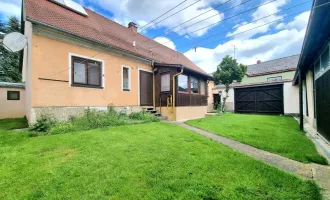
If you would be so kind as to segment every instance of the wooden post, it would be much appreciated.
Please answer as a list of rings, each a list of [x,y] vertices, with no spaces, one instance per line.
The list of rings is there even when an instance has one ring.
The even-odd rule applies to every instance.
[[[300,130],[303,131],[303,120],[304,122],[303,117],[304,119],[303,112],[303,93],[302,89],[303,91],[302,84],[302,73],[300,68],[299,70],[299,104],[300,120]]]

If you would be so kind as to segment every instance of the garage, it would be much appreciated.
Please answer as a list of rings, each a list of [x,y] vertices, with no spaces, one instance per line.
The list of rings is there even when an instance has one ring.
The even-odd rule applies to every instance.
[[[275,85],[272,85],[252,87],[240,87],[234,88],[234,104],[235,109],[234,109],[236,113],[245,113],[268,114],[284,114],[283,91],[283,84],[279,84]]]

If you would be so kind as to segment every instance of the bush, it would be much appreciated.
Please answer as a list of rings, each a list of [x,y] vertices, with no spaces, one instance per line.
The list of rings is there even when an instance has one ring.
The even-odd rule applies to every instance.
[[[129,118],[133,120],[139,120],[147,122],[154,122],[159,121],[159,118],[152,114],[148,113],[144,111],[140,111],[142,112],[134,112],[129,115]]]
[[[50,131],[53,135],[54,134],[66,133],[75,131],[76,129],[74,125],[70,123],[59,123],[57,124],[53,127],[50,129]]]
[[[100,128],[104,127],[117,126],[138,123],[159,121],[159,119],[155,116],[146,112],[136,112],[132,113],[128,116],[125,112],[118,112],[110,105],[106,111],[102,111],[94,109],[87,108],[83,116],[70,117],[70,121],[60,123],[56,122],[51,115],[47,115],[43,114],[37,121],[37,123],[32,126],[30,130],[35,132],[30,134],[32,136],[37,136],[49,134],[54,134],[65,133],[82,130],[87,130]]]
[[[42,113],[40,117],[41,118],[38,118],[36,123],[32,125],[29,129],[30,131],[41,132],[48,132],[51,128],[53,126],[56,124],[56,120],[52,117],[54,116],[48,114]]]

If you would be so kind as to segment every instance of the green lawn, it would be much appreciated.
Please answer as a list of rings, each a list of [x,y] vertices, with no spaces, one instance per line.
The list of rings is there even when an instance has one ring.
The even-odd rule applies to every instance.
[[[313,162],[322,164],[326,164],[327,162],[325,158],[319,155],[312,141],[306,137],[304,133],[299,130],[299,126],[296,120],[291,117],[279,116],[251,115],[237,114],[226,114],[224,115],[188,121],[186,123],[193,126],[242,142],[258,148],[284,156],[301,162],[308,163]]]
[[[0,154],[0,199],[307,199],[321,199],[319,189],[314,182],[303,180],[255,160],[231,149],[178,126],[161,122],[135,125],[131,125],[80,132],[29,138],[27,132],[18,132],[3,130],[7,128],[15,128],[15,122],[0,120],[0,133],[1,137]],[[18,128],[22,125],[19,121]]]

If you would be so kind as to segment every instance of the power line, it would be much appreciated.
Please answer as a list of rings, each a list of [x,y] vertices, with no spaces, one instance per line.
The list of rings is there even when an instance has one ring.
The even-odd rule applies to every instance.
[[[171,28],[164,31],[165,34],[170,31],[184,24],[185,24],[190,21],[205,14],[218,8],[231,1],[233,0],[229,0],[219,5],[204,12],[184,22],[176,26]],[[157,37],[156,35],[155,37]]]
[[[201,22],[216,16],[220,14],[221,13],[218,13],[209,17],[199,21],[195,23],[185,27],[178,30],[175,31],[179,31],[187,28],[197,24]],[[202,15],[204,14],[202,14],[199,15],[182,23],[177,26],[174,27],[168,30],[165,30],[164,33],[167,34],[167,32],[176,28],[179,26],[180,26],[186,23],[187,22],[191,21],[191,20],[196,18]],[[229,8],[230,9],[227,9],[221,12],[224,13],[235,8],[240,6],[253,0],[248,0],[244,2]],[[150,40],[146,40],[142,42],[143,43],[147,42],[146,43],[150,42]],[[155,38],[163,34],[159,34],[153,37],[154,38]],[[273,0],[271,1],[275,1],[277,0]],[[224,3],[230,2],[228,1]],[[216,23],[222,22],[220,21]],[[208,12],[203,13],[205,14],[206,13]],[[225,3],[221,4],[222,5]],[[170,41],[166,42],[167,43]],[[160,43],[163,44],[165,43]]]
[[[174,9],[181,5],[188,0],[185,0],[183,1],[177,5],[161,15],[151,21],[145,25],[138,29],[142,29],[146,27],[153,22],[165,15],[172,11]]]
[[[202,0],[197,0],[197,1],[187,6],[180,10],[165,18],[160,21],[156,22],[157,23],[151,24],[154,26],[160,23],[161,22],[166,20],[182,11],[192,6],[201,1]]]
[[[240,34],[245,33],[252,30],[259,28],[266,25],[271,24],[275,22],[280,21],[286,18],[288,18],[292,16],[296,15],[296,16],[307,11],[310,11],[320,7],[324,6],[328,4],[330,4],[330,2],[326,3],[325,3],[315,7],[311,9],[309,9],[293,14],[283,17],[280,19],[275,20],[265,24],[258,26],[242,32],[240,32],[236,34],[232,35],[228,37],[223,38],[220,40],[216,40],[202,45],[205,45],[203,46],[207,45],[212,44],[216,42],[224,40],[230,37],[232,37]],[[178,48],[180,48],[184,47],[182,46],[180,47]],[[191,45],[190,43],[189,45]]]
[[[179,31],[185,29],[186,29],[197,24],[206,20],[214,17],[219,15],[220,14],[217,14],[213,15],[197,22],[185,27],[175,31]],[[233,9],[240,6],[245,4],[253,0],[248,0],[246,1],[245,1],[237,5],[223,11],[222,13],[224,13]],[[270,3],[274,1],[278,1],[276,0],[271,0],[270,2],[264,3],[266,4]]]
[[[203,41],[216,36],[221,34],[226,33],[231,30],[236,29],[240,27],[246,26],[253,23],[261,20],[274,15],[287,11],[302,5],[307,3],[311,1],[312,0],[308,0],[306,1],[301,3],[290,7],[280,11],[263,17],[255,20],[248,23],[237,26],[232,27],[234,28],[228,29],[225,31],[220,32],[209,36],[205,38],[195,41],[193,42],[195,43],[199,43],[197,42]],[[181,46],[180,48],[191,45],[192,44],[188,44],[188,45]],[[184,36],[180,36],[180,38],[182,37]],[[174,41],[176,40],[171,40]],[[162,44],[164,44],[163,42]]]
[[[190,32],[188,32],[185,34],[181,36],[176,37],[170,41],[164,42],[159,44],[164,44],[175,41],[177,39],[184,37],[189,34],[194,33],[201,30],[208,28],[215,25],[219,23],[233,18],[246,13],[263,6],[275,1],[278,1],[276,0],[272,0],[270,1],[269,1],[265,3],[261,4],[257,6],[242,12],[224,19],[206,26]],[[185,28],[191,27],[189,26]],[[181,28],[180,30],[182,30]]]

